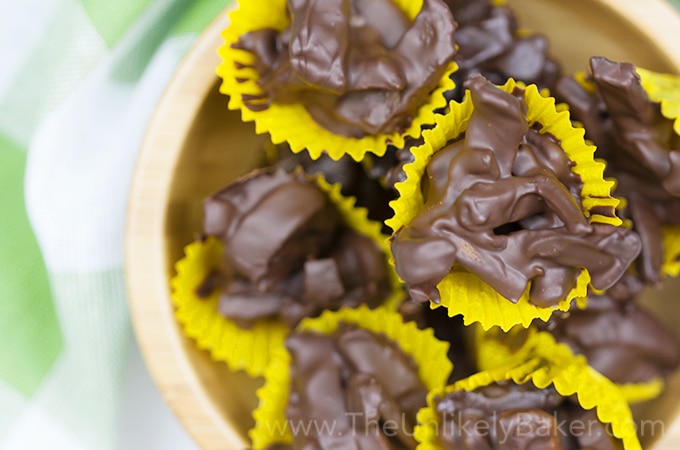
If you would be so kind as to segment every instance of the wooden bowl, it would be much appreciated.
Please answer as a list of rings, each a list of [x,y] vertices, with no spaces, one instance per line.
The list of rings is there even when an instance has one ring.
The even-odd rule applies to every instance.
[[[263,137],[255,135],[253,125],[241,123],[239,113],[226,110],[227,99],[219,93],[215,69],[219,62],[216,51],[222,42],[220,32],[229,22],[223,14],[204,33],[184,61],[159,104],[148,131],[137,166],[130,202],[126,242],[127,281],[134,328],[148,367],[166,400],[201,447],[207,449],[246,448],[247,431],[253,422],[250,414],[256,403],[255,390],[262,382],[227,370],[224,364],[215,363],[182,334],[174,319],[168,281],[174,272],[173,265],[182,255],[182,250],[201,228],[201,199],[232,179],[256,166]],[[680,16],[663,0],[509,0],[524,26],[544,33],[550,37],[552,54],[560,58],[567,72],[586,69],[590,55],[603,55],[615,60],[624,60],[653,70],[680,73]],[[665,436],[643,437],[646,442],[656,441],[653,448],[678,448],[680,444],[680,420],[675,420],[679,413],[680,375],[670,381],[670,388],[664,396],[638,412],[641,418],[664,420]],[[680,319],[680,307],[669,301],[677,282],[667,284],[663,291],[646,293],[645,302],[670,324]]]

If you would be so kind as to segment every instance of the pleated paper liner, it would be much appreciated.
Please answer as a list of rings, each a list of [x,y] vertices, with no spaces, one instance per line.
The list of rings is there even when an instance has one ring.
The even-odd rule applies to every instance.
[[[582,270],[574,287],[566,298],[553,307],[540,307],[528,302],[530,285],[516,304],[501,296],[489,285],[462,267],[456,266],[437,286],[441,296],[441,304],[448,309],[449,316],[462,314],[466,325],[477,322],[486,330],[494,326],[499,326],[506,331],[518,324],[527,327],[536,318],[546,321],[555,310],[568,311],[572,299],[577,299],[577,304],[583,308],[590,277],[586,269]],[[622,224],[621,219],[589,212],[600,207],[607,209],[615,208],[619,201],[610,195],[614,182],[603,178],[604,163],[593,158],[595,147],[586,143],[583,137],[584,131],[571,125],[568,111],[556,111],[554,99],[543,97],[534,84],[525,88],[525,100],[528,106],[527,117],[530,125],[537,123],[542,124],[541,133],[550,133],[559,141],[567,156],[574,164],[572,171],[580,176],[582,181],[581,202],[584,213],[591,223],[601,223],[617,226]],[[421,182],[432,155],[465,132],[474,108],[469,94],[460,105],[452,101],[448,114],[436,118],[435,128],[423,131],[424,144],[411,149],[415,160],[405,166],[406,180],[395,185],[400,196],[390,203],[395,215],[385,223],[396,232],[410,223],[424,205]],[[518,87],[524,86],[511,79],[498,89],[511,93]]]
[[[636,71],[640,75],[642,87],[645,90],[651,101],[660,103],[661,107],[661,114],[668,119],[674,121],[674,131],[680,137],[680,76],[676,75],[658,73],[638,67],[636,67]]]
[[[663,244],[664,254],[664,262],[662,268],[663,275],[664,274],[671,277],[677,277],[680,273],[680,225],[676,225],[672,226],[666,226],[662,227]]]
[[[441,429],[439,416],[436,411],[434,399],[457,390],[472,391],[478,388],[502,381],[511,380],[516,384],[533,383],[537,388],[542,389],[552,385],[560,395],[567,397],[575,395],[580,406],[586,410],[596,409],[597,418],[604,424],[611,424],[612,434],[619,440],[625,450],[638,450],[642,448],[637,436],[636,429],[631,412],[621,390],[605,377],[589,367],[584,357],[574,356],[566,345],[556,343],[548,333],[541,333],[532,341],[533,345],[525,347],[503,366],[480,372],[447,387],[433,390],[428,394],[428,406],[420,410],[418,416],[418,425],[415,430],[415,436],[419,444],[416,450],[442,450],[437,434],[437,429]]]
[[[324,152],[336,160],[347,154],[359,162],[368,151],[382,157],[389,143],[400,149],[407,137],[420,138],[422,125],[433,125],[436,111],[447,106],[443,93],[455,87],[449,76],[458,68],[452,61],[437,85],[430,94],[426,103],[421,105],[408,127],[403,130],[379,135],[368,135],[361,138],[353,138],[336,134],[317,124],[301,103],[286,104],[272,103],[265,110],[255,111],[248,108],[242,97],[260,96],[263,92],[257,82],[260,74],[251,67],[255,57],[248,51],[232,48],[241,36],[249,32],[268,28],[283,31],[290,24],[286,11],[286,0],[264,0],[258,1],[240,0],[238,8],[230,13],[230,26],[222,32],[225,42],[219,51],[222,61],[216,72],[222,79],[221,92],[230,96],[228,107],[234,110],[240,109],[243,121],[254,121],[257,133],[269,133],[274,144],[287,142],[294,153],[306,149],[315,160]],[[412,20],[422,8],[422,1],[393,0]]]
[[[498,327],[485,332],[481,327],[476,326],[473,333],[474,339],[474,348],[475,360],[480,371],[489,371],[508,364],[511,360],[527,346],[534,346],[533,341],[537,339],[548,342],[555,339],[551,335],[548,339],[537,335],[550,333],[539,331],[534,327],[526,329],[516,325],[506,333],[502,332]],[[658,397],[666,386],[663,379],[657,377],[646,382],[621,384],[613,382],[621,391],[626,401],[631,404],[648,401]],[[572,354],[571,350],[566,346]]]
[[[186,335],[195,340],[199,348],[209,351],[213,359],[226,363],[233,370],[244,370],[249,376],[260,376],[269,362],[270,355],[281,346],[290,329],[281,321],[269,318],[257,320],[251,328],[241,328],[233,321],[221,315],[218,308],[219,290],[215,290],[208,298],[200,298],[195,291],[205,281],[208,276],[217,270],[223,257],[224,245],[219,239],[212,237],[206,239],[189,244],[185,249],[185,257],[176,264],[177,275],[171,279],[172,295],[176,317]],[[384,236],[381,232],[381,224],[367,219],[367,209],[354,207],[355,198],[340,195],[340,184],[330,184],[320,176],[308,177],[314,180],[334,204],[343,218],[345,225],[374,241],[385,255],[387,271],[392,292],[385,300],[383,304],[388,310],[396,310],[404,297],[402,287],[397,275],[388,263],[389,247]]]
[[[364,306],[355,309],[343,308],[335,312],[327,311],[317,318],[306,318],[298,325],[297,330],[315,332],[327,335],[333,334],[341,324],[352,324],[377,334],[381,334],[399,346],[402,351],[416,362],[420,379],[428,390],[444,386],[453,368],[446,355],[449,347],[448,343],[437,340],[434,336],[432,329],[419,330],[414,322],[404,323],[399,313],[381,308],[371,310]],[[290,372],[291,357],[285,348],[279,348],[272,357],[271,363],[264,372],[265,384],[257,392],[259,404],[253,415],[256,423],[249,433],[254,450],[261,450],[275,444],[290,444],[294,439],[286,420],[285,409],[289,399],[291,381]]]
[[[231,370],[244,370],[249,376],[260,376],[269,361],[269,356],[276,348],[281,347],[289,331],[285,324],[277,320],[265,319],[256,321],[251,328],[245,329],[220,314],[218,306],[219,290],[214,291],[208,298],[200,298],[195,291],[205,281],[206,277],[217,269],[223,256],[224,246],[218,239],[210,237],[204,241],[195,242],[185,247],[185,257],[176,264],[177,275],[171,280],[173,302],[176,309],[175,315],[185,334],[194,340],[200,349],[209,351],[213,360],[225,362]]]

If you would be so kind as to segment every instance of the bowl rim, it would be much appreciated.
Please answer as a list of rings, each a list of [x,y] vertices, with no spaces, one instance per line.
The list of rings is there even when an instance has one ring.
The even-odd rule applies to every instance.
[[[167,275],[167,256],[165,246],[165,223],[171,184],[186,135],[192,126],[192,120],[214,87],[217,77],[214,70],[196,70],[196,68],[216,68],[220,61],[215,43],[221,41],[221,30],[230,24],[226,12],[236,7],[236,0],[204,30],[182,61],[160,100],[148,125],[135,168],[129,197],[125,235],[125,273],[130,311],[135,335],[152,378],[169,406],[201,448],[243,448],[249,445],[224,419],[208,396],[182,347],[182,336],[177,328],[168,323],[167,318],[174,318]],[[667,0],[597,0],[613,13],[655,41],[675,72],[680,74],[680,51],[676,45],[680,40],[680,15]],[[673,423],[669,433],[655,445],[655,449],[674,448],[672,436],[680,437],[680,418]],[[172,127],[163,127],[168,123],[178,124]],[[667,39],[676,35],[679,39]]]
[[[225,422],[208,397],[182,348],[180,331],[167,324],[167,317],[174,318],[167,275],[167,257],[165,247],[165,221],[172,179],[174,175],[176,164],[184,144],[184,139],[192,124],[192,120],[213,88],[216,77],[214,70],[196,70],[197,67],[217,67],[219,60],[215,43],[221,41],[221,30],[229,24],[226,12],[221,12],[198,39],[182,61],[159,102],[147,128],[137,161],[130,193],[125,236],[125,273],[130,311],[135,335],[152,378],[169,406],[201,448],[242,448],[248,444]],[[175,127],[163,127],[168,123],[174,123]],[[182,108],[174,107],[181,102]],[[162,147],[162,152],[153,151]]]

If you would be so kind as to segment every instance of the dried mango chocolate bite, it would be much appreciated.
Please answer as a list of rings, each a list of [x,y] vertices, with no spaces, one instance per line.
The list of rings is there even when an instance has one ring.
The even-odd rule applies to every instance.
[[[413,2],[402,0],[329,0],[320,2],[307,0],[270,0],[255,7],[243,1],[231,17],[233,23],[225,32],[226,43],[222,48],[223,63],[218,70],[224,81],[222,91],[231,96],[230,107],[242,109],[244,120],[256,120],[259,132],[269,131],[275,144],[286,141],[296,153],[306,148],[314,159],[325,151],[336,160],[346,153],[358,160],[368,151],[383,154],[388,143],[401,145],[406,136],[419,136],[421,125],[433,123],[434,111],[447,105],[442,93],[454,86],[448,77],[456,69],[452,58],[455,53],[454,33],[456,25],[447,6],[440,0],[424,0]],[[260,16],[261,7],[273,10],[265,18]]]
[[[680,132],[674,129],[672,118],[662,115],[659,101],[652,101],[646,91],[655,89],[659,74],[642,71],[648,79],[643,83],[636,67],[628,63],[617,63],[598,56],[590,60],[591,72],[589,85],[583,86],[573,79],[565,78],[558,83],[556,93],[559,99],[568,104],[574,118],[583,124],[587,137],[597,145],[597,156],[607,160],[606,175],[617,179],[616,195],[626,199],[626,205],[620,214],[633,221],[635,231],[641,236],[642,251],[636,263],[636,269],[646,282],[659,283],[663,274],[677,275],[680,270],[677,259],[680,254],[677,248],[680,235]]]
[[[399,313],[380,308],[371,310],[363,306],[357,309],[327,311],[317,318],[306,318],[286,340],[286,347],[276,352],[264,374],[265,384],[257,392],[259,404],[253,415],[256,423],[249,433],[254,449],[346,449],[413,449],[416,445],[413,434],[417,413],[426,403],[427,393],[434,388],[444,386],[453,368],[446,356],[449,345],[434,338],[431,330],[419,330],[414,322],[404,323]]]
[[[366,305],[373,307],[381,305],[392,311],[403,300],[403,294],[396,275],[387,262],[389,248],[381,231],[381,223],[368,220],[365,209],[355,207],[355,198],[341,196],[339,184],[330,185],[320,176],[310,176],[298,170],[288,174],[284,169],[266,169],[253,172],[235,181],[205,200],[204,233],[200,239],[186,247],[184,258],[177,262],[177,274],[171,281],[175,314],[186,335],[195,340],[200,348],[209,350],[214,360],[223,361],[233,370],[245,369],[250,376],[260,376],[275,349],[282,347],[286,335],[304,316],[315,316],[328,309]]]
[[[545,36],[538,34],[530,34],[520,28],[515,16],[510,8],[503,6],[495,6],[491,0],[446,0],[459,27],[456,31],[456,43],[460,47],[454,58],[459,67],[452,77],[456,85],[455,90],[446,93],[447,97],[460,102],[465,92],[462,84],[472,74],[479,73],[495,84],[503,84],[509,78],[529,84],[536,84],[540,89],[545,88],[552,90],[561,73],[560,65],[548,53],[548,41]]]
[[[205,218],[204,223],[205,234],[219,239],[225,245],[221,267],[207,281],[208,291],[220,286],[219,310],[221,314],[244,327],[250,327],[257,319],[277,317],[293,328],[302,317],[318,315],[322,310],[365,304],[374,307],[382,303],[391,292],[385,255],[375,241],[355,230],[343,220],[342,214],[324,191],[303,173],[288,173],[281,169],[274,171],[260,171],[243,178],[221,190],[204,201]]]
[[[634,277],[627,275],[603,295],[589,295],[587,309],[571,311],[567,314],[555,314],[547,324],[538,324],[539,329],[545,329],[553,335],[557,341],[567,344],[576,354],[584,354],[592,367],[617,384],[644,383],[657,382],[661,387],[665,378],[680,365],[680,344],[672,332],[660,321],[635,303],[635,299],[642,289],[641,283]]]
[[[480,450],[484,449],[543,450],[574,450],[583,449],[614,450],[618,447],[610,437],[610,433],[593,410],[587,411],[580,407],[577,402],[561,396],[552,386],[540,389],[529,383],[519,385],[509,381],[502,381],[470,391],[457,390],[435,399],[436,409],[441,418],[439,440],[442,450]],[[575,423],[579,428],[570,425]]]
[[[341,327],[331,336],[308,332],[292,334],[286,341],[286,346],[291,354],[291,392],[285,414],[292,423],[303,423],[315,420],[336,425],[334,433],[326,437],[321,429],[311,435],[297,434],[292,448],[304,448],[316,446],[320,448],[405,449],[414,448],[416,444],[412,434],[418,410],[426,404],[427,390],[419,378],[415,362],[404,354],[395,344],[380,336],[366,330],[350,327]],[[388,421],[396,424],[394,436],[383,433],[379,424]]]
[[[419,411],[415,436],[421,450],[526,449],[575,450],[579,449],[626,450],[641,450],[632,414],[621,388],[590,367],[583,356],[575,356],[566,345],[556,343],[553,337],[546,333],[535,333],[521,348],[499,366],[479,372],[446,387],[433,390],[428,395],[428,406]]]
[[[392,248],[397,272],[407,284],[413,298],[420,301],[433,300],[436,304],[444,296],[456,296],[454,283],[444,295],[437,286],[443,279],[460,272],[473,274],[510,302],[516,303],[528,292],[528,301],[538,307],[554,307],[569,297],[581,274],[588,273],[592,286],[603,290],[615,283],[639,252],[639,239],[629,230],[616,226],[613,204],[601,176],[602,167],[590,159],[582,168],[564,148],[566,140],[578,141],[578,135],[563,138],[546,131],[548,124],[541,121],[526,103],[526,90],[516,87],[507,91],[498,88],[480,76],[473,76],[465,85],[470,91],[471,112],[464,132],[443,139],[436,128],[424,134],[425,142],[433,135],[438,141],[423,169],[416,196],[422,196],[422,205],[412,212],[409,221],[399,218],[411,200],[413,184],[401,184],[402,204],[394,203],[395,218],[387,224],[400,224],[393,237]],[[599,183],[603,188],[595,196],[586,183]],[[457,299],[446,298],[447,307]],[[539,104],[548,101],[539,96]],[[581,175],[593,178],[587,182]]]

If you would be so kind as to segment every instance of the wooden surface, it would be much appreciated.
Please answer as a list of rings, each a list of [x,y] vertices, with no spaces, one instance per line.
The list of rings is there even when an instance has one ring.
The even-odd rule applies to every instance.
[[[182,335],[174,320],[167,282],[172,275],[174,262],[181,257],[183,246],[189,243],[200,228],[202,198],[259,163],[263,138],[255,135],[253,125],[240,123],[238,113],[226,111],[226,97],[218,93],[218,81],[213,72],[218,63],[216,49],[221,43],[220,31],[228,22],[223,14],[201,37],[182,65],[160,103],[148,131],[137,166],[130,202],[126,244],[126,269],[130,303],[135,331],[149,369],[165,399],[201,447],[207,449],[241,449],[247,447],[247,430],[252,423],[251,412],[255,404],[255,389],[261,382],[227,370],[224,365],[215,363]],[[655,70],[680,73],[680,17],[662,0],[508,0],[518,13],[523,26],[549,35],[552,55],[557,55],[567,71],[585,70],[589,56],[596,54],[627,61]],[[680,448],[680,420],[673,422],[680,403],[680,374],[672,380],[670,389],[664,397],[640,411],[640,417],[663,419],[666,435],[654,445],[655,450]],[[678,287],[677,282],[661,291],[647,293],[644,301],[674,328],[680,315],[680,308],[672,298]]]

